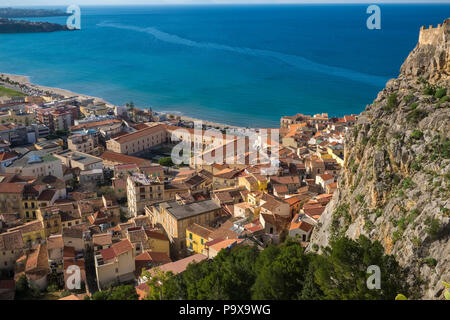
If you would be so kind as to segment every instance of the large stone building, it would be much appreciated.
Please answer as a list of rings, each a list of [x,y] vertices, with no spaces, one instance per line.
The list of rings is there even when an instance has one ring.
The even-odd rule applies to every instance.
[[[167,142],[168,137],[168,133],[166,130],[164,125],[160,124],[156,124],[140,130],[135,132],[129,133],[107,141],[107,149],[114,152],[125,154],[135,154],[144,151],[161,144]]]

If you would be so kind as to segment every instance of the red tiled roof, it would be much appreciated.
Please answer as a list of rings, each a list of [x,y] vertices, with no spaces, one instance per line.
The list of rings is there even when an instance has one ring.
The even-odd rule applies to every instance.
[[[114,152],[110,151],[105,151],[100,157],[102,160],[116,162],[124,164],[128,164],[133,163],[139,165],[143,163],[150,161],[145,159],[144,159],[119,153]]]
[[[135,140],[148,135],[159,132],[164,132],[165,134],[165,127],[161,124],[159,124],[154,126],[139,130],[119,137],[114,140],[119,143],[124,143]]]
[[[25,185],[26,184],[20,183],[0,183],[0,193],[22,193],[24,189]]]
[[[158,232],[149,230],[145,230],[146,233],[148,238],[158,239],[159,240],[168,241],[168,239],[165,235]]]
[[[116,123],[120,123],[121,121],[122,120],[113,119],[111,120],[105,120],[94,122],[87,123],[73,126],[72,126],[69,128],[73,131],[83,128],[85,128],[85,129],[99,126],[103,126],[110,125]]]
[[[1,152],[0,155],[0,161],[2,161],[16,157],[17,157],[17,154],[9,152]]]
[[[148,252],[149,258],[150,256],[151,261],[158,263],[169,263],[173,261],[170,258],[166,253],[162,252]]]
[[[132,251],[133,247],[131,243],[128,239],[125,239],[117,243],[113,244],[111,248],[104,249],[99,252],[102,256],[104,260],[110,260],[128,251]]]
[[[170,271],[175,274],[179,273],[184,272],[189,264],[194,262],[198,263],[208,258],[205,255],[201,254],[195,254],[195,255],[173,262],[165,264],[155,268],[151,268],[151,272],[156,270],[154,269],[158,269],[164,272],[166,272]]]

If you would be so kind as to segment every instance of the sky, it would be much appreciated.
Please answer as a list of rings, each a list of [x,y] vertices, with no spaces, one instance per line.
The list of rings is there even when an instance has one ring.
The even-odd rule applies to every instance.
[[[380,3],[420,3],[441,2],[450,3],[450,0],[0,0],[0,7],[11,6],[25,6],[48,5],[61,5],[66,6],[71,4],[84,5],[123,5],[127,4],[132,5],[150,5],[173,4],[256,4],[261,3],[270,4],[309,3],[369,3],[373,4]]]

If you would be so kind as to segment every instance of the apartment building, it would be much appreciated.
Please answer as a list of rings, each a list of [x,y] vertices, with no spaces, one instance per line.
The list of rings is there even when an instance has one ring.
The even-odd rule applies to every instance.
[[[210,226],[221,216],[221,206],[212,200],[206,200],[185,204],[176,200],[172,200],[151,206],[146,207],[146,215],[150,217],[152,224],[161,226],[168,236],[171,243],[171,250],[174,256],[178,256],[183,255],[186,248],[186,229],[194,223]]]
[[[144,213],[145,206],[159,201],[163,201],[164,197],[164,182],[160,178],[156,177],[152,177],[150,178],[144,174],[138,173],[134,173],[127,178],[127,194],[129,213],[130,217],[135,217],[139,214]]]
[[[80,152],[90,154],[95,154],[98,146],[98,135],[94,132],[88,132],[83,134],[79,133],[72,135],[67,138],[68,149],[75,152]]]
[[[132,244],[127,238],[114,244],[109,248],[104,249],[98,252],[95,256],[95,267],[96,271],[98,288],[101,290],[105,288],[110,284],[131,281],[135,279],[134,270],[135,272],[135,253]]]
[[[39,106],[34,109],[35,118],[36,122],[46,125],[52,132],[59,130],[68,130],[73,124],[74,120],[78,118],[78,107],[70,105],[66,105],[62,106]]]

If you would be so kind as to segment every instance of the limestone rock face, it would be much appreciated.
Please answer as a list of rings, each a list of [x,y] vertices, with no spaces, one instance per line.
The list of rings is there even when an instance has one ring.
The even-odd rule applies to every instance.
[[[431,27],[427,29],[423,27],[420,32],[419,41],[415,49],[414,49],[406,60],[401,69],[401,74],[406,76],[421,77],[431,82],[439,81],[442,78],[448,77],[450,73],[450,59],[449,55],[450,45],[450,19],[448,19],[442,24],[435,28]]]
[[[421,29],[419,43],[404,62],[399,77],[389,81],[372,104],[361,114],[355,126],[346,133],[344,166],[338,181],[338,190],[322,215],[313,233],[308,251],[327,246],[334,237],[341,235],[356,238],[363,234],[382,243],[387,254],[395,255],[400,264],[410,270],[408,280],[416,298],[429,299],[443,299],[443,286],[440,282],[450,280],[450,97],[450,19],[434,29]]]

